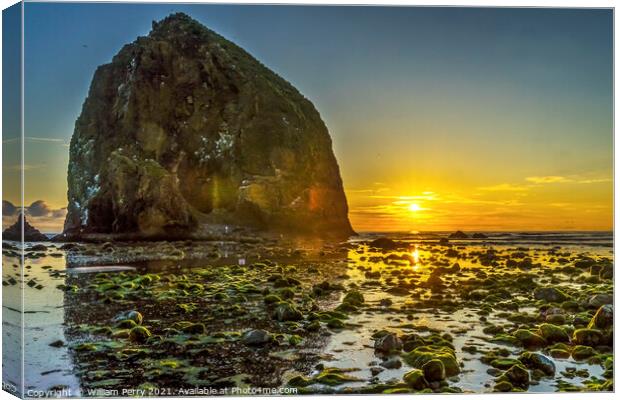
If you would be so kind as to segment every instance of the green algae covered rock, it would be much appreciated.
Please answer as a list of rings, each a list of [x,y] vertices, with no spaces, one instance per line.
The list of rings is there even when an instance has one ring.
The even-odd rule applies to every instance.
[[[523,365],[530,369],[542,371],[546,376],[554,376],[556,371],[556,367],[552,360],[542,354],[538,353],[530,352],[525,352],[520,355],[519,360]]]
[[[540,336],[544,338],[546,342],[551,343],[556,343],[560,342],[565,343],[570,341],[570,338],[568,334],[565,329],[560,326],[547,323],[540,324],[539,330]]]
[[[423,364],[422,369],[425,379],[430,382],[443,381],[446,377],[445,369],[443,363],[437,359],[433,359]]]
[[[332,318],[328,320],[327,321],[326,325],[327,323],[328,328],[340,330],[338,329],[344,329],[345,326],[343,321],[340,319],[336,318]]]
[[[496,383],[493,389],[496,392],[510,392],[513,390],[513,386],[510,382],[506,381],[501,381]]]
[[[415,370],[410,371],[405,374],[403,378],[404,382],[412,388],[416,390],[422,390],[428,387],[428,383],[425,378],[423,371],[417,369],[413,369]]]
[[[599,308],[595,314],[592,318],[587,327],[589,329],[605,329],[609,328],[613,326],[613,305],[607,304],[599,307]]]
[[[138,325],[134,320],[128,320],[130,319],[126,320],[123,320],[116,323],[116,328],[123,329],[130,329]]]
[[[360,306],[365,302],[363,294],[356,290],[351,290],[353,291],[348,292],[343,299],[342,303],[347,303],[356,306]]]
[[[521,362],[519,360],[511,358],[497,358],[491,361],[491,366],[500,370],[507,370],[513,366],[516,365],[521,365]]]
[[[573,343],[580,345],[589,346],[597,346],[603,342],[603,337],[602,333],[598,330],[594,329],[582,328],[584,329],[578,329],[574,331],[572,339]]]
[[[280,302],[275,310],[274,316],[276,320],[281,321],[300,321],[303,317],[302,313],[292,304],[288,302]]]
[[[265,296],[263,300],[265,304],[274,304],[279,303],[283,300],[281,298],[276,295],[272,294],[269,294]]]
[[[552,303],[561,303],[569,299],[569,296],[561,290],[554,287],[540,287],[535,289],[533,293],[534,299]]]
[[[529,373],[523,366],[519,365],[514,365],[497,379],[497,382],[505,381],[510,382],[512,386],[517,387],[523,389],[527,389],[529,386],[529,380],[530,378]]]
[[[135,322],[135,324],[139,325],[142,324],[143,319],[143,315],[139,312],[134,310],[129,311],[118,314],[113,320],[116,322],[119,322],[127,320],[131,320]]]
[[[544,338],[537,334],[531,331],[524,329],[518,329],[513,334],[520,342],[522,346],[530,349],[535,348],[540,348],[545,346],[546,342]]]
[[[567,350],[559,348],[554,348],[549,350],[549,354],[554,358],[561,359],[566,359],[570,357],[571,356],[571,352]]]
[[[129,335],[128,337],[130,341],[138,343],[145,343],[151,335],[151,332],[146,328],[142,326],[136,326],[130,330],[129,331]]]
[[[268,332],[262,329],[253,329],[248,331],[243,334],[242,339],[243,343],[249,346],[261,346],[266,344],[272,341],[273,339],[272,335]]]
[[[572,356],[574,359],[579,361],[587,359],[595,355],[595,352],[593,348],[589,346],[579,345],[578,345],[573,348],[572,352]]]
[[[315,384],[320,384],[330,386],[337,386],[349,382],[358,382],[363,380],[346,373],[353,371],[349,369],[326,368],[317,375],[311,378],[307,378],[300,376],[293,377],[287,382],[288,386],[299,387],[303,387]]]
[[[452,376],[456,375],[461,371],[453,349],[446,346],[437,346],[429,345],[427,346],[421,346],[416,348],[409,352],[404,354],[403,358],[407,364],[415,368],[422,369],[423,365],[430,361],[435,359],[441,361],[444,367],[446,376]]]
[[[387,334],[382,336],[375,339],[374,348],[378,351],[385,353],[390,353],[394,352],[399,351],[403,348],[403,343],[396,335],[392,333]]]

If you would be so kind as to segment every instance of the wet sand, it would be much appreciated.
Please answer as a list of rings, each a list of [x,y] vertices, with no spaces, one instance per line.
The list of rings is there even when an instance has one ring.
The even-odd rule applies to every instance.
[[[598,309],[607,303],[613,291],[611,235],[556,235],[536,236],[521,235],[446,241],[445,236],[391,235],[391,241],[371,242],[378,236],[361,236],[342,244],[275,241],[71,244],[34,243],[26,246],[25,292],[26,390],[69,389],[74,396],[102,395],[106,389],[144,389],[146,394],[187,395],[195,388],[284,387],[303,393],[489,392],[503,390],[539,392],[611,390],[613,351],[609,338],[611,327],[603,321],[584,333]],[[19,296],[19,270],[12,266],[15,253],[5,246],[3,278],[5,298]],[[19,314],[5,301],[4,326],[19,327]],[[12,370],[5,368],[5,381],[18,381]],[[443,372],[431,369],[436,359],[441,361]]]

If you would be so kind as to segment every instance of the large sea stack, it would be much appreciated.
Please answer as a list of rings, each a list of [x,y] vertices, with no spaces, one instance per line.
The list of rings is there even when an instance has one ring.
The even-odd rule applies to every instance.
[[[124,46],[111,62],[97,68],[71,140],[68,179],[68,212],[63,233],[69,238],[85,238],[102,234],[116,238],[166,238],[199,237],[221,229],[248,228],[271,232],[287,232],[323,236],[347,236],[353,233],[348,217],[348,209],[338,166],[327,129],[313,105],[290,84],[239,47],[184,14],[175,14],[153,24],[150,34]]]

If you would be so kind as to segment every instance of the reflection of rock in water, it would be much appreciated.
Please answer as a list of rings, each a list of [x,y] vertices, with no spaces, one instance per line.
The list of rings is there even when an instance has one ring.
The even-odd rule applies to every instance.
[[[25,390],[52,390],[57,394],[65,396],[77,396],[77,382],[72,372],[72,368],[67,349],[64,345],[66,341],[63,330],[64,313],[63,292],[56,287],[64,283],[64,260],[55,245],[48,243],[28,246],[25,256],[23,295],[24,300],[23,309],[23,347],[24,356],[23,365]],[[38,251],[27,251],[34,248]]]
[[[271,246],[271,254],[286,257],[280,265],[263,257],[263,262],[257,262],[255,253],[248,253],[249,244],[231,243],[222,247],[247,261],[247,265],[232,265],[229,261],[191,260],[186,263],[192,267],[186,270],[184,261],[158,263],[133,271],[123,271],[104,274],[79,273],[67,275],[65,290],[65,332],[83,389],[137,387],[148,382],[161,387],[183,388],[204,387],[277,387],[284,384],[284,372],[292,368],[308,373],[316,362],[327,337],[318,321],[278,321],[275,316],[275,305],[265,300],[265,288],[289,302],[304,315],[308,315],[316,305],[312,300],[267,278],[286,272],[281,265],[295,264],[298,268],[285,273],[291,280],[286,283],[307,294],[318,277],[333,281],[347,268],[345,264],[324,256],[322,272],[318,274],[315,263],[306,262],[300,250]],[[248,346],[242,339],[242,333],[249,329],[264,329],[274,338],[258,346]],[[134,321],[114,322],[116,316],[130,310],[138,310],[144,318],[140,325],[149,330],[130,334]]]
[[[23,345],[22,338],[22,327],[23,323],[22,316],[23,307],[21,291],[23,286],[20,271],[21,258],[13,245],[3,242],[2,276],[3,285],[2,296],[2,367],[2,378],[4,389],[18,396],[21,396],[23,378],[22,374],[23,356],[22,349]]]
[[[80,388],[82,387],[80,377],[78,372],[80,363],[76,356],[76,352],[72,350],[83,337],[77,328],[83,319],[84,315],[88,315],[91,308],[87,303],[82,303],[75,291],[77,287],[77,279],[71,275],[66,275],[65,284],[59,288],[64,291],[63,296],[63,313],[64,317],[63,324],[63,330],[70,359],[80,383]]]
[[[268,69],[242,49],[180,12],[154,23],[151,33],[123,47],[111,62],[97,69],[71,141],[68,180],[68,213],[65,224],[65,233],[75,237],[84,237],[94,233],[144,237],[186,237],[192,234],[204,236],[218,227],[227,234],[224,224],[268,230],[343,237],[353,233],[347,214],[348,209],[338,166],[327,129],[315,107],[289,83]]]

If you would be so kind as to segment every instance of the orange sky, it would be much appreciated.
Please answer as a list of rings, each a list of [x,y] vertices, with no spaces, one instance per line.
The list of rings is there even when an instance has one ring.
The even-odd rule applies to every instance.
[[[351,223],[356,231],[465,230],[610,230],[613,224],[613,10],[352,7],[262,8],[270,12],[258,13],[257,8],[215,7],[184,5],[183,10],[234,41],[293,84],[314,104],[329,129],[348,199]],[[39,222],[48,231],[60,231],[67,193],[68,144],[96,66],[106,63],[123,45],[148,32],[152,21],[168,14],[168,6],[146,5],[140,8],[106,5],[117,29],[109,30],[110,18],[93,6],[30,3],[26,26],[25,133],[26,205],[42,199],[46,204]],[[5,200],[19,203],[19,145],[12,137],[19,136],[19,113],[5,113],[16,121],[5,118],[3,129],[3,186]],[[81,17],[63,24],[67,8],[73,8]],[[131,16],[119,22],[118,14]]]
[[[611,230],[613,226],[613,184],[611,178],[584,179],[555,176],[528,177],[517,183],[505,183],[461,189],[447,182],[434,184],[435,190],[407,190],[389,187],[382,183],[377,183],[368,189],[347,189],[351,221],[357,232],[372,231],[420,231],[441,230],[498,231],[522,230],[526,231],[547,230]]]

